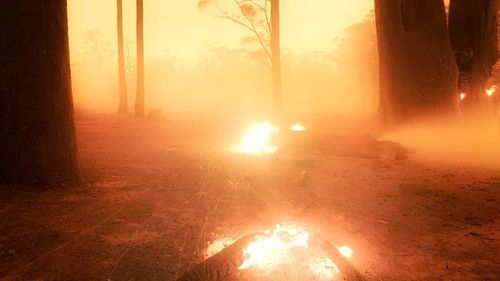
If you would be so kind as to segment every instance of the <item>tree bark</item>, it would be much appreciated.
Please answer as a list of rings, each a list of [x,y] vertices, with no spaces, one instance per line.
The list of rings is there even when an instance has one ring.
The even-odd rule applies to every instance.
[[[276,113],[281,114],[283,110],[282,82],[281,52],[280,37],[280,0],[271,0],[271,45],[272,67],[273,96],[273,101],[274,109]]]
[[[51,0],[29,1],[3,0],[0,3],[0,25],[2,30],[0,39],[0,182],[36,184],[49,184],[77,180],[76,144],[73,111],[67,21],[67,0]]]
[[[119,84],[119,100],[118,113],[127,113],[128,109],[127,93],[126,78],[126,74],[124,54],[123,23],[123,0],[117,0],[117,28],[118,50],[118,62]]]
[[[136,116],[140,117],[144,116],[145,112],[145,100],[144,71],[144,40],[143,17],[143,0],[137,0],[137,62],[137,88],[135,106],[135,112]]]
[[[462,109],[468,118],[482,118],[487,116],[485,99],[487,98],[485,91],[487,87],[486,83],[492,72],[492,68],[495,64],[498,58],[497,24],[498,0],[452,0],[450,4],[449,27],[450,39],[460,73],[460,90],[466,94],[466,98],[462,102]]]
[[[431,115],[456,112],[456,86],[457,72],[450,45],[447,31],[445,7],[442,0],[375,0],[375,6],[380,68],[380,97],[379,114],[383,124],[391,126],[419,120]]]

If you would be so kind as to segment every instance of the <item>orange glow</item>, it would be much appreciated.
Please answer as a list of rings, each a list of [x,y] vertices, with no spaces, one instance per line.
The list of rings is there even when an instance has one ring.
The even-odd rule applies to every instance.
[[[244,136],[239,145],[237,151],[244,154],[271,154],[277,151],[277,147],[271,146],[271,136],[276,133],[280,130],[268,122],[264,122],[252,125]]]
[[[173,1],[151,0],[144,3],[144,45],[146,85],[146,113],[151,109],[161,109],[167,112],[211,112],[222,111],[254,114],[258,110],[270,111],[272,105],[271,98],[272,87],[267,67],[263,64],[266,60],[250,32],[239,25],[217,16],[212,12],[200,9],[197,4],[200,0],[186,1]],[[371,112],[374,108],[376,94],[375,63],[366,64],[377,56],[374,46],[374,22],[365,18],[373,8],[373,0],[334,1],[328,0],[316,0],[313,5],[297,0],[281,1],[281,46],[283,53],[283,82],[287,89],[287,107],[290,112],[305,113],[336,113]],[[117,18],[116,1],[88,0],[68,0],[69,43],[72,67],[72,83],[75,108],[107,113],[116,111],[118,86],[117,79]],[[128,101],[134,100],[136,84],[136,1],[123,1],[123,29]],[[232,0],[217,0],[219,7],[232,13],[236,10]],[[345,29],[361,22],[362,26],[350,31]],[[338,53],[345,53],[345,61],[336,57]],[[317,60],[318,54],[328,60]],[[332,40],[335,38],[351,38],[348,40]],[[358,44],[358,39],[370,47]],[[358,102],[366,102],[361,108]],[[332,91],[340,94],[329,95]],[[132,112],[132,103],[128,104]]]
[[[351,248],[347,246],[342,246],[338,248],[338,251],[345,257],[350,259],[351,257],[352,259],[353,252]]]
[[[293,125],[290,128],[290,130],[297,132],[301,132],[306,131],[306,129],[304,125],[300,123],[297,123]]]
[[[334,279],[335,276],[340,273],[340,271],[337,266],[331,259],[322,257],[315,257],[309,265],[309,268],[315,276],[317,276],[319,280],[330,280]]]
[[[459,100],[459,101],[463,101],[466,97],[466,94],[464,93],[460,93]]]
[[[337,265],[320,249],[311,241],[315,239],[307,230],[300,226],[294,225],[276,225],[276,227],[272,228],[257,236],[243,250],[244,260],[238,268],[242,271],[247,271],[270,276],[277,273],[290,273],[295,276],[290,272],[299,269],[296,273],[305,278],[304,280],[335,280],[339,277],[340,271]],[[225,248],[229,246],[237,240],[232,238],[223,238],[209,243],[205,253],[205,258],[208,258],[220,252]],[[342,249],[351,249],[343,245]],[[269,280],[274,280],[271,276]]]
[[[301,228],[293,226],[282,227],[278,224],[275,229],[267,231],[265,236],[258,237],[257,240],[249,244],[244,250],[244,254],[246,258],[242,265],[238,268],[243,269],[247,269],[253,266],[260,266],[280,263],[281,259],[285,258],[291,249],[299,247],[307,248],[310,234]]]
[[[325,255],[309,255],[297,257],[300,250],[305,251],[310,251],[309,247],[310,233],[302,227],[294,225],[286,225],[284,226],[278,225],[273,229],[266,231],[264,235],[259,236],[244,249],[243,253],[246,259],[239,268],[242,270],[254,268],[270,272],[286,264],[295,268],[308,268],[314,279],[315,280],[331,280],[340,272],[336,264],[330,258]],[[292,268],[287,269],[292,270]]]
[[[493,96],[496,92],[497,88],[496,85],[491,86],[488,90],[487,88],[486,92],[487,96],[489,97]]]
[[[146,48],[146,57],[151,56],[155,57],[163,56],[168,52],[177,57],[192,59],[198,58],[202,54],[204,47],[212,42],[218,43],[223,46],[240,47],[242,38],[249,35],[238,26],[231,24],[199,9],[196,0],[190,1],[178,1],[148,0],[144,5],[145,18]],[[341,35],[347,27],[353,23],[362,19],[373,7],[373,0],[362,0],[350,1],[348,5],[342,1],[316,0],[313,6],[297,0],[282,1],[282,13],[283,47],[301,52],[324,50],[330,48],[332,39]],[[80,48],[84,43],[81,34],[87,30],[98,28],[110,46],[116,46],[116,1],[88,0],[68,0],[68,14],[69,18],[71,47],[75,50]],[[125,41],[133,41],[135,37],[135,1],[123,1]],[[220,6],[225,7],[234,7],[232,1],[220,0]],[[130,54],[135,56],[135,44],[130,44]],[[78,59],[77,52],[72,52],[73,59]],[[178,28],[179,24],[183,26],[182,30]],[[335,17],[335,21],[329,20]]]
[[[222,251],[222,250],[235,242],[235,239],[229,238],[224,238],[222,239],[216,240],[208,244],[208,247],[205,254],[205,258],[209,258],[213,256]]]

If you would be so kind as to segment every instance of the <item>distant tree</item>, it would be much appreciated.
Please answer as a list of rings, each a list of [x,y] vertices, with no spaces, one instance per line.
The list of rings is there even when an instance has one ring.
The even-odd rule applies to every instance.
[[[497,19],[498,7],[498,0],[451,0],[450,4],[449,23],[449,33],[452,46],[460,73],[460,90],[466,94],[466,98],[462,102],[464,105],[464,109],[468,117],[481,118],[485,118],[485,99],[487,99],[486,92],[488,85],[486,85],[487,80],[492,74],[492,68],[495,64],[499,56],[498,49],[498,23]]]
[[[439,0],[375,0],[375,8],[380,68],[380,89],[379,112],[382,122],[387,125],[396,125],[417,120],[429,115],[456,112],[458,95],[456,88],[457,71],[449,41],[444,2]]]
[[[145,112],[145,100],[144,63],[144,38],[143,15],[143,0],[136,0],[137,8],[137,45],[137,88],[135,106],[135,115],[139,117],[144,116]]]
[[[102,33],[97,29],[91,29],[85,31],[82,33],[83,47],[79,55],[81,60],[95,65],[97,66],[99,72],[102,72],[104,67],[110,65],[111,59],[114,55],[114,50],[110,49],[109,42],[104,42]]]
[[[271,35],[271,52],[272,66],[273,88],[273,92],[275,111],[278,112],[282,112],[283,110],[282,78],[281,55],[280,30],[280,0],[271,0],[271,27],[270,31]],[[266,3],[263,7],[267,7]]]
[[[379,65],[378,61],[377,38],[375,23],[375,15],[372,10],[362,21],[353,24],[345,29],[345,36],[335,39],[337,48],[329,54],[334,60],[335,65],[339,68],[339,76],[345,76],[349,78],[353,92],[358,92],[362,99],[361,110],[368,112],[373,112],[377,108],[378,88],[378,69]]]
[[[203,9],[211,7],[215,10],[216,16],[227,19],[243,27],[252,33],[254,37],[245,37],[243,42],[248,45],[256,42],[260,49],[249,52],[251,57],[263,63],[270,68],[272,74],[273,90],[273,103],[275,111],[280,114],[283,110],[282,75],[281,58],[280,31],[280,0],[229,0],[225,1],[217,0],[199,0],[199,7]],[[231,10],[231,4],[237,8]]]
[[[118,50],[118,59],[119,93],[119,100],[118,113],[127,113],[128,109],[127,93],[126,78],[126,73],[124,53],[123,24],[123,0],[117,0],[117,28]]]
[[[77,179],[76,145],[71,86],[67,18],[67,6],[65,0],[33,1],[1,0],[0,5],[0,25],[2,30],[0,37],[0,182],[10,182],[36,184],[47,184],[71,181]]]

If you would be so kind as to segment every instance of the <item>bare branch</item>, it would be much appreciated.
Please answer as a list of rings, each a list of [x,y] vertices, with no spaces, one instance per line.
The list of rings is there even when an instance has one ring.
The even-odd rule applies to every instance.
[[[268,48],[263,41],[262,37],[256,29],[254,22],[244,13],[242,11],[242,14],[251,25],[253,31],[257,37],[258,40],[262,47],[265,51],[269,58],[272,59],[272,56]],[[233,0],[240,8],[241,6],[238,1],[239,0]]]
[[[220,18],[223,18],[239,25],[253,33],[263,51],[269,60],[270,62],[272,59],[272,55],[270,49],[271,31],[271,27],[268,10],[268,3],[271,0],[231,0],[239,10],[238,14],[224,10],[216,3],[212,3],[214,8],[218,14],[213,16]],[[255,59],[263,63],[269,67],[269,63],[256,58]],[[255,9],[260,13],[255,15],[252,10]],[[245,9],[251,7],[252,9]]]

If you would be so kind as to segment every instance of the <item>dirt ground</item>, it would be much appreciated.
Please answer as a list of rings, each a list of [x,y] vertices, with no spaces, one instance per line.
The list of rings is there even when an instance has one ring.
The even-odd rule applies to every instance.
[[[396,144],[376,142],[359,134],[364,126],[363,120],[348,122],[341,117],[310,121],[310,130],[275,155],[258,157],[235,154],[230,149],[239,139],[243,123],[233,118],[189,117],[169,117],[165,120],[142,120],[124,116],[80,114],[76,117],[82,185],[41,188],[8,186],[0,187],[0,280],[173,280],[202,260],[209,242],[226,237],[237,237],[281,223],[291,222],[305,225],[319,232],[335,245],[349,245],[354,251],[352,262],[369,280],[500,280],[500,167],[466,164],[460,161],[444,164],[440,161],[431,161],[412,150],[406,160],[399,156],[399,148]]]

